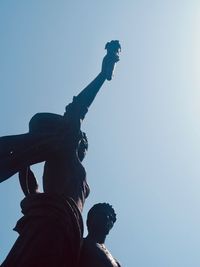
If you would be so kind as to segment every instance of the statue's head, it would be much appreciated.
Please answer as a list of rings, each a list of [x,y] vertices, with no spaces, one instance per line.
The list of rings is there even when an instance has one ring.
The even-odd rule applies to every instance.
[[[113,208],[110,204],[106,203],[97,203],[99,204],[95,204],[89,211],[87,217],[87,223],[88,231],[89,233],[98,234],[107,235],[112,228],[114,224],[116,221],[116,214]]]
[[[78,146],[78,157],[81,162],[85,157],[86,153],[88,149],[88,142],[86,134],[83,132],[81,132],[80,135],[80,140]]]

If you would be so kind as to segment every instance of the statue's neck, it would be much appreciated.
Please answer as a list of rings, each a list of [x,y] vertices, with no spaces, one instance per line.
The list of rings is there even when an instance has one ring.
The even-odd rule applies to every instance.
[[[104,244],[106,239],[106,235],[93,233],[89,233],[87,237],[89,239],[93,240],[95,243]]]

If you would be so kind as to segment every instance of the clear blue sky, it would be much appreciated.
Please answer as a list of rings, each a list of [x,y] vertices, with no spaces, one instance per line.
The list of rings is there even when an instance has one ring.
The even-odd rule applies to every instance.
[[[27,132],[29,119],[37,112],[51,112],[63,114],[65,105],[98,74],[105,51],[104,44],[111,39],[120,39],[122,46],[121,60],[117,67],[113,81],[106,83],[89,111],[83,126],[89,138],[89,151],[85,161],[91,193],[85,206],[84,219],[89,208],[96,202],[108,202],[114,205],[118,219],[106,243],[113,255],[126,267],[200,267],[200,244],[200,127],[200,27],[200,2],[193,0],[151,0],[123,0],[80,1],[54,0],[0,0],[0,88],[1,92],[0,105],[0,136]],[[6,181],[0,185],[0,262],[4,259],[18,235],[12,231],[17,219],[21,217],[19,204],[23,196],[19,188],[17,176],[13,176],[10,180]],[[41,182],[42,165],[34,169]]]

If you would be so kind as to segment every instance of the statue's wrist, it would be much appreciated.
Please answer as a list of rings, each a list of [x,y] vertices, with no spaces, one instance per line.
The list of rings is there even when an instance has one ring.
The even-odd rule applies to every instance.
[[[106,80],[106,72],[105,71],[101,71],[98,76],[104,81]]]

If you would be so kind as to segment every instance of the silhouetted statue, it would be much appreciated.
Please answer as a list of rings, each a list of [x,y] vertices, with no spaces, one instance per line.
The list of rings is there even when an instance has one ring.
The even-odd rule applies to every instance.
[[[110,204],[106,203],[98,203],[91,208],[88,213],[87,218],[87,222],[88,234],[86,238],[84,238],[82,250],[81,252],[80,263],[79,267],[120,267],[119,262],[113,257],[104,244],[107,236],[112,228],[116,220],[116,215],[114,210]]]
[[[118,41],[111,41],[107,46],[111,46],[115,52],[109,53],[104,57],[101,71],[97,76],[78,96],[74,97],[72,103],[66,106],[65,112],[63,116],[50,113],[39,113],[33,116],[29,124],[29,133],[20,135],[0,137],[0,181],[5,180],[17,172],[19,172],[20,182],[22,189],[26,196],[21,203],[22,212],[24,215],[17,223],[15,229],[19,234],[18,238],[3,264],[2,267],[33,267],[77,266],[77,262],[79,258],[80,248],[83,232],[83,225],[81,213],[85,200],[89,193],[89,187],[86,180],[86,172],[81,162],[84,158],[88,145],[86,135],[81,130],[81,123],[87,113],[88,109],[105,80],[111,78],[110,74],[119,58],[118,54],[120,46]],[[33,173],[28,166],[45,161],[43,177],[43,185],[44,193],[39,193],[37,183]]]

